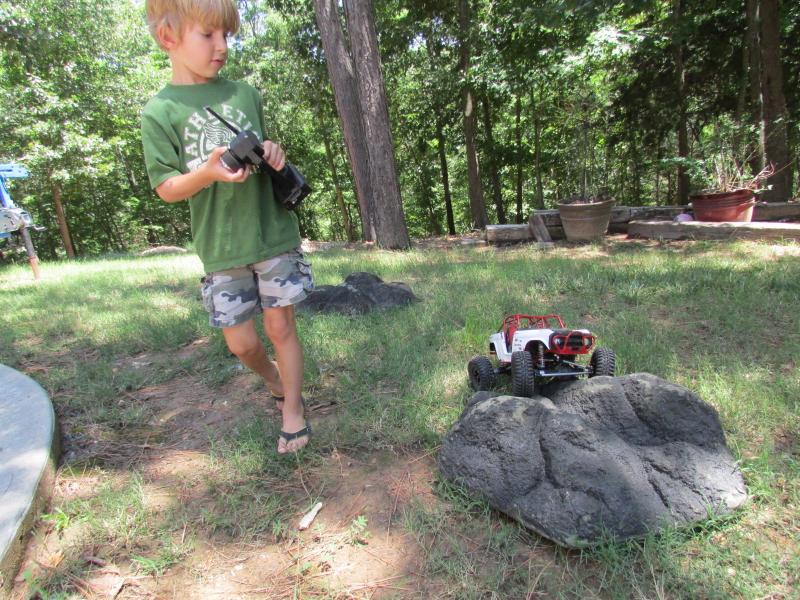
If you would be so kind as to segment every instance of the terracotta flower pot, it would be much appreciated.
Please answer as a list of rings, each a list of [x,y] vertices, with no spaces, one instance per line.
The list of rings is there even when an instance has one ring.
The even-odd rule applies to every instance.
[[[567,240],[572,241],[588,241],[602,237],[607,231],[610,219],[611,210],[615,201],[611,199],[606,201],[591,203],[559,203],[558,208],[561,221]]]
[[[755,193],[747,188],[729,192],[725,192],[695,195],[690,197],[695,218],[699,221],[714,222],[751,222],[755,200]]]

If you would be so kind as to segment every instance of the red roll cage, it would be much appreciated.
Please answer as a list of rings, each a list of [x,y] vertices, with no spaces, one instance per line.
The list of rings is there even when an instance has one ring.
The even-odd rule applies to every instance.
[[[596,336],[584,332],[567,330],[562,318],[558,314],[538,315],[513,314],[506,316],[500,329],[504,334],[507,346],[511,346],[516,331],[520,329],[550,329],[555,330],[550,339],[550,350],[558,354],[586,354],[594,345]]]
[[[560,316],[556,314],[538,315],[513,314],[505,317],[500,330],[504,332],[507,345],[511,344],[515,332],[519,329],[562,329],[566,327]]]

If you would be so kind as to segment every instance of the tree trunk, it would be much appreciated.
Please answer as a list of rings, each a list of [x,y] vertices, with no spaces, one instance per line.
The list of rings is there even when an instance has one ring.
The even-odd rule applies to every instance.
[[[780,43],[781,30],[780,25],[780,0],[761,0],[759,4],[760,36],[762,119],[762,142],[765,154],[765,164],[771,165],[776,171],[767,181],[772,187],[763,193],[763,199],[769,202],[785,202],[791,197],[792,183],[791,164],[788,151],[787,120],[788,116],[783,88],[783,82]]]
[[[471,85],[468,80],[470,65],[470,20],[468,0],[459,0],[460,55],[461,71],[465,80],[462,93],[463,101],[463,123],[467,161],[469,194],[472,223],[473,228],[483,229],[488,224],[488,220],[480,177],[479,163],[474,140],[475,130],[475,114],[474,97]]]
[[[631,129],[630,134],[629,154],[632,183],[632,205],[638,206],[641,205],[641,178],[639,164],[640,166],[640,156],[635,132]]]
[[[73,245],[62,201],[62,192],[58,183],[51,181],[51,186],[56,216],[62,241],[68,258],[75,258],[76,254]]]
[[[747,75],[747,88],[749,95],[749,123],[756,129],[760,129],[761,115],[761,99],[760,80],[761,66],[759,45],[758,0],[746,0],[746,37],[745,44]],[[756,147],[748,153],[747,160],[754,175],[762,171],[764,149],[760,137]]]
[[[353,62],[345,43],[338,11],[338,3],[334,0],[314,0],[316,19],[320,32],[328,70],[353,176],[359,206],[362,225],[362,236],[365,241],[373,241],[375,237],[372,215],[372,185],[370,175],[369,155],[360,112],[360,104]]]
[[[516,209],[515,222],[520,225],[523,221],[523,200],[522,196],[523,188],[523,153],[522,144],[521,111],[521,96],[518,91],[515,96],[515,141],[517,158],[516,161],[516,177],[515,185]]]
[[[540,209],[544,209],[544,200],[541,153],[541,137],[542,125],[539,110],[539,104],[535,100],[533,90],[531,94],[532,107],[534,115],[534,161],[536,186],[535,197],[535,206]],[[541,100],[541,89],[539,95],[539,100]]]
[[[420,179],[420,190],[419,192],[420,204],[425,207],[428,216],[429,228],[429,232],[435,236],[440,236],[442,232],[441,224],[436,214],[434,198],[432,191],[433,184],[431,170],[426,166],[429,162],[427,156],[427,152],[423,152],[420,158],[424,164],[421,168]]]
[[[342,216],[343,227],[346,238],[349,243],[355,241],[355,233],[348,209],[345,203],[341,187],[338,181],[338,175],[334,157],[328,135],[323,127],[323,141],[325,152],[334,186],[336,203]]]
[[[374,11],[371,0],[346,0],[344,4],[353,61],[357,67],[356,80],[361,112],[369,155],[370,173],[373,197],[373,221],[375,225],[375,240],[382,248],[397,249],[407,249],[411,246],[403,212],[399,183],[397,175],[393,143],[386,96],[375,27]]]
[[[449,235],[455,235],[456,231],[455,229],[454,218],[449,180],[449,175],[446,154],[446,141],[443,129],[444,129],[441,115],[437,114],[436,119],[436,128],[438,144],[438,150],[442,180],[448,229]]]
[[[444,120],[440,103],[434,99],[431,107],[435,115],[437,147],[444,198],[448,235],[455,235],[456,232],[455,227],[451,193],[449,182],[449,173],[446,154],[446,139],[444,133]],[[439,59],[440,53],[437,46],[433,42],[434,34],[430,26],[425,29],[426,46],[429,59],[433,65]]]
[[[654,171],[655,178],[654,187],[654,198],[656,207],[661,205],[661,196],[660,192],[661,186],[661,178],[660,171],[657,167]],[[662,134],[659,132],[657,141],[656,164],[660,164],[662,157]]]
[[[686,89],[685,80],[683,27],[682,0],[673,0],[673,48],[675,65],[676,87],[676,97],[678,108],[677,136],[678,140],[678,158],[687,160],[689,153],[686,107]],[[689,186],[689,177],[683,164],[679,164],[677,170],[677,204],[682,205],[688,204]]]
[[[501,186],[497,163],[497,155],[494,143],[492,125],[491,109],[488,97],[484,95],[482,104],[483,106],[484,127],[488,149],[488,153],[490,157],[488,161],[489,175],[492,186],[493,198],[495,204],[498,223],[503,224],[507,223],[505,211],[503,204]]]

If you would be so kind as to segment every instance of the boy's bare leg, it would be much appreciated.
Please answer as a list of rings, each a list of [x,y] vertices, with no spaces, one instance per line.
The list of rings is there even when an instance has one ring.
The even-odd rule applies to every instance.
[[[287,433],[295,433],[307,426],[301,398],[301,392],[303,373],[303,354],[296,328],[294,306],[267,308],[263,311],[265,332],[274,346],[283,385],[284,398],[282,430]],[[278,447],[278,453],[294,452],[306,445],[309,440],[308,436],[304,436],[287,442],[281,438]]]
[[[279,397],[283,396],[283,387],[281,377],[275,361],[269,360],[264,346],[259,338],[255,328],[254,322],[252,319],[244,323],[221,329],[229,349],[236,355],[243,364],[261,376],[265,381],[272,394]]]

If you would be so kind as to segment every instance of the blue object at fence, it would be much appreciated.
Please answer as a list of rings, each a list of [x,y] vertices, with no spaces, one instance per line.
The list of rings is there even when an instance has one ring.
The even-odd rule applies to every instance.
[[[16,206],[13,202],[7,189],[5,183],[6,179],[22,179],[27,178],[29,174],[27,170],[23,167],[14,163],[0,163],[0,205],[5,208],[15,208]]]
[[[40,229],[34,225],[31,216],[23,209],[16,206],[11,198],[6,186],[6,179],[18,178],[28,178],[28,171],[23,167],[13,163],[1,163],[0,168],[0,240],[7,238],[13,233],[18,233],[24,245],[35,279],[40,279],[39,263],[30,233],[29,228]]]
[[[6,186],[6,179],[23,179],[28,177],[29,173],[24,167],[14,163],[0,163],[0,239],[6,238],[10,236],[11,232],[18,230],[22,225],[27,226],[32,226],[32,220],[29,214],[15,205]]]

